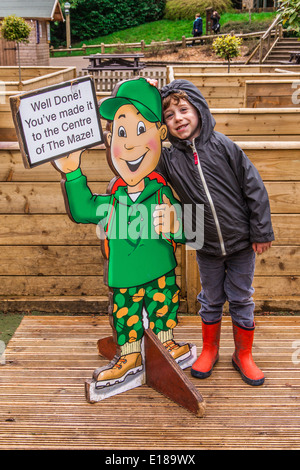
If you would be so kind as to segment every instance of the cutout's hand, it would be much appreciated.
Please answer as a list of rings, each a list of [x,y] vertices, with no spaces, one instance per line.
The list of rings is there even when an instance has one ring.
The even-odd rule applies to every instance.
[[[156,234],[165,233],[170,233],[174,234],[179,230],[180,224],[177,218],[176,210],[166,195],[163,195],[163,204],[157,205],[153,214],[153,221],[155,228]]]
[[[76,170],[80,165],[81,156],[82,150],[69,154],[69,155],[56,160],[52,162],[54,167],[59,171],[63,173],[69,173]]]

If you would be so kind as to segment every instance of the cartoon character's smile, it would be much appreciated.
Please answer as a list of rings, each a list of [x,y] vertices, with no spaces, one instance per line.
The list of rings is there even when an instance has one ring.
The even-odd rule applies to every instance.
[[[137,171],[143,160],[147,153],[148,153],[149,149],[142,155],[142,156],[135,160],[131,161],[129,161],[125,160],[130,171],[133,172]]]

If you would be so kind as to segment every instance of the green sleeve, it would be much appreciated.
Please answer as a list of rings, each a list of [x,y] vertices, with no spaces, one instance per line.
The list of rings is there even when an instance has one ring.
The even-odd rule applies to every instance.
[[[87,184],[87,179],[82,173],[80,167],[76,170],[66,174],[65,189],[70,214],[76,223],[90,223],[97,224],[107,218],[110,205],[110,195],[102,195],[92,194]]]

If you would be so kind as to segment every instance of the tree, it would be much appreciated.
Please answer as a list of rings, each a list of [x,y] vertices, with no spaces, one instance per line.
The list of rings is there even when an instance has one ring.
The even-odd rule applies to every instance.
[[[294,31],[300,36],[300,0],[286,0],[280,2],[278,12],[280,14],[283,24],[287,23],[287,30]]]
[[[18,17],[15,15],[11,15],[4,18],[2,22],[0,31],[1,35],[5,40],[9,41],[13,41],[17,43],[18,60],[19,70],[19,80],[21,83],[21,71],[20,62],[19,43],[29,43],[29,37],[31,30],[30,26],[26,22],[23,18]]]
[[[218,56],[225,58],[228,62],[228,74],[230,71],[230,61],[231,59],[240,55],[240,47],[242,43],[242,39],[234,36],[228,35],[226,36],[220,36],[214,40],[212,45],[213,49]]]

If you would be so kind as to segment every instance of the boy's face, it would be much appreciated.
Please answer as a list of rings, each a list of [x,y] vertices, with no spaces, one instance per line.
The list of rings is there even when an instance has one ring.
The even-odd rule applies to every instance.
[[[190,103],[184,99],[180,99],[178,103],[175,99],[171,99],[169,107],[164,111],[164,119],[167,125],[169,131],[171,135],[179,139],[184,140],[192,140],[200,134],[201,124],[198,113],[195,107]]]
[[[111,148],[111,160],[116,170],[128,186],[135,186],[155,169],[158,163],[161,154],[162,140],[165,139],[167,132],[166,126],[162,125],[159,130],[155,123],[147,121],[135,107],[129,103],[119,108],[114,117],[112,133],[107,136],[108,142]]]

